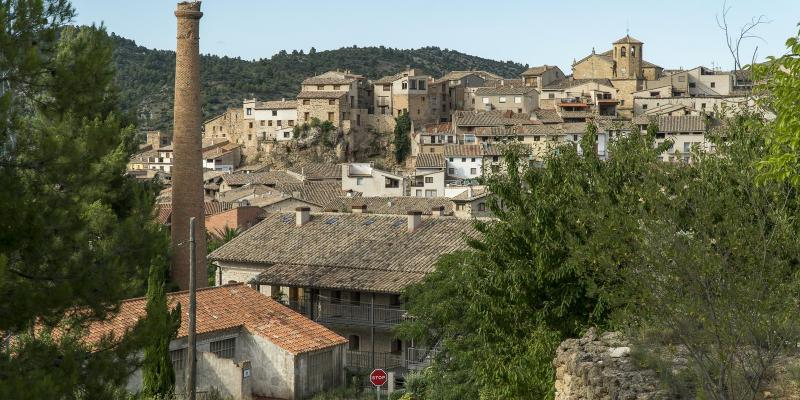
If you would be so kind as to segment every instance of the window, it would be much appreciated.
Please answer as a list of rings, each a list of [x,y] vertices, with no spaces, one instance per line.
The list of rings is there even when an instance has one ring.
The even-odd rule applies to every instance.
[[[174,350],[170,351],[170,356],[172,364],[174,370],[180,370],[184,369],[186,365],[186,361],[188,357],[188,351],[187,347],[182,349]]]
[[[399,188],[399,180],[394,179],[386,177],[385,180],[385,188]]]
[[[647,110],[648,106],[647,104],[643,104],[642,107],[643,110]]]
[[[448,174],[453,175],[455,174],[455,172],[454,168],[448,168]]]
[[[409,87],[413,90],[416,90],[417,88],[417,80],[411,80],[410,83],[411,83],[411,87]]]
[[[426,82],[424,80],[420,80],[418,84],[418,89],[421,90],[425,90],[426,88]],[[424,97],[423,100],[424,102]]]
[[[308,112],[304,112],[304,120],[308,121],[310,119],[309,116],[310,118],[310,113]]]
[[[246,115],[252,115],[252,108],[247,108],[246,111]]]
[[[694,82],[690,82],[688,86],[691,88],[695,88],[696,87],[696,83]]]
[[[253,128],[253,122],[249,122],[249,128]]]
[[[284,138],[289,138],[290,136],[290,132],[284,132],[283,135]]]
[[[288,126],[290,127],[294,126],[294,120],[288,120]]]
[[[391,85],[389,84],[384,84],[382,87],[383,91],[390,91],[391,89]]]
[[[705,109],[706,107],[706,103],[701,103],[701,109]]]
[[[310,99],[303,99],[302,104],[305,105],[310,105]]]
[[[401,84],[401,88],[405,90],[406,89],[408,89],[408,83],[407,81],[403,81]]]
[[[499,160],[499,156],[493,156],[492,159],[493,162],[498,162]]]
[[[464,204],[457,204],[456,206],[456,210],[459,211],[463,211],[464,209]]]
[[[400,299],[400,295],[394,294],[392,295],[390,295],[390,300],[389,298],[390,305],[397,306],[399,306],[401,303]]]
[[[336,104],[336,100],[334,99],[329,99],[329,105],[334,105]]]
[[[391,343],[391,353],[394,354],[401,354],[403,350],[402,341],[399,339],[393,339]]]
[[[331,294],[331,302],[335,304],[337,304],[341,303],[342,294],[341,291],[337,290],[338,291],[332,291]]]
[[[499,103],[506,103],[506,97],[501,97],[503,96],[499,97]]]
[[[277,116],[277,110],[272,110],[272,116]]]
[[[425,180],[424,178],[425,183],[433,183],[433,177],[425,177]]]
[[[661,94],[657,91],[652,91],[654,92],[650,92],[650,96],[653,97],[657,97]]]
[[[260,120],[262,121],[258,121],[260,122],[260,126],[264,126],[265,125],[265,121],[264,120]]]
[[[466,158],[462,158],[462,162],[466,162]]]
[[[711,82],[710,85],[711,88],[715,88],[715,82]]]
[[[252,139],[252,134],[248,134],[248,141],[251,141]]]
[[[487,97],[483,97],[482,100],[483,104],[489,104],[489,98]]]
[[[282,122],[283,121],[279,120],[277,121],[276,122],[277,126],[280,127],[282,126]]]
[[[350,300],[351,304],[356,304],[360,303],[361,299],[361,297],[360,292],[351,292],[350,295]]]
[[[620,48],[620,57],[626,57],[626,49],[624,46]]]
[[[425,96],[422,96],[421,99],[422,102],[425,102]]]
[[[436,197],[437,193],[438,192],[434,189],[432,190],[425,190],[425,197],[427,198],[431,198]]]
[[[635,57],[636,55],[636,49],[633,45],[630,49],[630,55],[631,57]]]
[[[236,338],[231,338],[218,341],[212,341],[210,344],[210,352],[211,352],[221,358],[233,359],[235,355],[235,348]]]
[[[483,202],[479,203],[478,204],[478,211],[485,211],[485,203]]]
[[[472,175],[476,175],[477,173],[477,169],[475,168],[471,168],[470,170],[470,174]]]
[[[578,139],[578,135],[573,135],[573,141],[576,141],[577,143]]]
[[[678,79],[679,82],[685,82],[685,79],[686,77],[682,75],[683,76],[679,76]]]
[[[363,182],[364,178],[362,177],[357,177],[356,180],[356,185],[363,185]]]
[[[416,197],[422,197],[423,195],[422,191],[421,189],[417,189],[416,192]]]
[[[555,98],[555,94],[553,93],[549,93],[548,96],[549,99],[553,99]]]
[[[522,97],[518,96],[514,97],[514,103],[518,104],[521,103],[522,103]]]
[[[348,338],[348,350],[353,351],[359,351],[360,349],[360,337],[357,335],[349,335]]]
[[[533,138],[533,140],[538,142],[539,140],[540,142],[540,136],[536,135]]]
[[[333,121],[334,119],[334,112],[328,112],[328,121]]]
[[[454,158],[449,158],[449,162],[454,162]]]

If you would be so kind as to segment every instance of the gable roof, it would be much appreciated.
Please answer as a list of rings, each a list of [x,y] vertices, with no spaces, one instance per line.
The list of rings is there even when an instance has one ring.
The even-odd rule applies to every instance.
[[[282,183],[300,183],[300,179],[299,179],[285,171],[275,170],[277,171],[271,171],[247,173],[237,173],[227,174],[223,176],[223,180],[230,186],[242,186],[248,184],[259,184],[273,186]]]
[[[286,183],[277,185],[276,188],[286,195],[321,207],[327,202],[335,198],[348,195],[348,191],[343,190],[340,181],[330,180],[322,181],[306,181],[299,183]],[[349,192],[350,195],[356,197],[362,194],[358,192]]]
[[[268,109],[272,110],[285,109],[297,109],[297,100],[291,100],[288,101],[284,100],[278,100],[276,101],[271,101],[257,102],[255,108],[258,109]]]
[[[701,115],[691,115],[673,116],[661,115],[656,117],[650,116],[643,116],[635,117],[632,122],[638,125],[645,125],[652,121],[658,124],[659,132],[670,133],[705,132],[706,130],[705,117]]]
[[[196,333],[203,334],[238,329],[245,329],[253,334],[263,337],[291,354],[300,354],[344,344],[348,341],[334,332],[243,284],[234,284],[200,289],[196,290]],[[106,335],[121,336],[146,315],[146,297],[123,300],[117,314],[107,320],[90,324],[86,338],[89,343],[96,343]],[[188,330],[188,290],[166,294],[170,309],[180,303],[181,311],[181,324],[176,338],[186,337]]]
[[[621,38],[614,42],[612,43],[615,44],[642,44],[644,43],[634,38],[629,35],[624,36],[626,37]]]
[[[444,157],[440,154],[426,153],[420,153],[416,158],[415,164],[415,168],[445,168],[446,165]]]
[[[301,91],[297,96],[298,99],[337,99],[345,96],[349,93],[346,91]]]
[[[589,83],[594,83],[608,86],[613,87],[611,80],[606,78],[590,79],[575,79],[571,77],[567,77],[567,78],[552,82],[541,89],[544,90],[559,90],[566,89]]]
[[[538,109],[534,111],[534,114],[538,120],[545,124],[562,123],[563,120],[556,110],[552,109]]]
[[[536,88],[528,86],[500,86],[496,87],[484,87],[476,89],[476,96],[491,95],[524,95],[536,91]]]
[[[299,163],[287,168],[287,171],[303,176],[308,180],[342,180],[342,175],[341,164],[306,162],[303,163]]]
[[[366,205],[366,212],[369,214],[406,216],[409,211],[419,211],[426,215],[431,215],[434,207],[444,207],[445,214],[451,215],[453,210],[452,203],[449,198],[443,197],[436,197],[432,198],[405,196],[399,197],[343,197],[337,198],[325,204],[324,209],[342,212],[352,212],[353,207]]]
[[[485,111],[456,111],[453,115],[454,124],[458,127],[467,126],[471,126],[475,127],[482,126],[527,125],[539,124],[539,121],[531,120],[527,114],[517,114],[511,117],[505,116],[512,114],[509,112]]]
[[[396,74],[392,75],[385,76],[373,81],[373,84],[389,84],[403,77],[407,74],[407,71],[403,71]]]
[[[210,254],[209,259],[214,261],[244,263],[263,268],[264,283],[392,293],[398,293],[409,284],[418,282],[435,269],[435,264],[440,255],[468,248],[463,236],[474,237],[478,235],[471,221],[451,218],[423,218],[419,227],[413,233],[407,230],[408,217],[384,216],[365,214],[311,214],[310,220],[301,227],[296,226],[294,213],[272,213],[259,223]]]
[[[208,216],[220,213],[232,209],[237,205],[232,202],[219,201],[213,200],[215,201],[206,201],[204,204],[204,215]],[[170,201],[169,203],[157,203],[156,205],[155,218],[157,222],[163,225],[170,223],[172,211],[172,205]]]
[[[523,76],[538,76],[544,74],[546,71],[551,70],[557,68],[556,66],[548,65],[541,65],[543,66],[538,66],[532,67],[528,69],[521,74]]]

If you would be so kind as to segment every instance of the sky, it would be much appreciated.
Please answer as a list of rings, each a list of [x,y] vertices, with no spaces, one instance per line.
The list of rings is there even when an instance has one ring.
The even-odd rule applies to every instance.
[[[690,68],[700,65],[730,69],[732,58],[726,46],[724,35],[714,19],[723,9],[723,0],[672,0],[665,2],[642,0],[569,1],[507,0],[478,1],[408,0],[397,2],[378,0],[250,0],[204,0],[202,6],[200,49],[202,53],[254,59],[267,58],[281,50],[327,50],[350,46],[383,46],[397,48],[414,48],[436,46],[496,60],[510,60],[528,65],[556,64],[569,74],[571,62],[589,54],[594,47],[598,53],[610,49],[612,42],[624,36],[628,30],[630,35],[644,42],[643,53],[645,59],[666,68]],[[174,13],[176,1],[158,0],[71,0],[78,14],[74,21],[79,24],[103,23],[108,30],[150,48],[174,50],[176,26]],[[784,54],[786,39],[798,33],[797,24],[800,20],[800,0],[728,0],[728,23],[736,30],[754,17],[762,15],[771,22],[757,27],[755,31],[762,39],[748,40],[742,47],[743,58],[749,61],[756,45],[760,56]]]

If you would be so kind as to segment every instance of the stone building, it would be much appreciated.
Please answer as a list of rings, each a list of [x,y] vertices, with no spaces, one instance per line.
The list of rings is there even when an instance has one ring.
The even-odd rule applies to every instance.
[[[517,87],[511,86],[501,86],[493,88],[489,87],[485,88],[478,88],[475,93],[476,100],[480,102],[474,107],[478,110],[485,111],[499,110],[497,111],[511,111],[519,114],[531,112],[539,107],[539,93],[534,87],[526,86],[521,86]]]
[[[245,285],[234,284],[201,289],[196,292],[197,372],[198,394],[215,389],[225,398],[250,399],[261,397],[288,399],[305,399],[318,392],[344,385],[344,359],[347,339]],[[175,390],[179,396],[185,394],[188,369],[188,291],[167,294],[167,301],[170,308],[180,305],[181,323],[177,336],[169,345],[171,360],[176,377]],[[122,301],[119,312],[107,320],[89,325],[86,340],[90,343],[97,343],[106,335],[122,336],[146,315],[146,298],[137,298]],[[140,392],[142,385],[142,371],[137,369],[129,378],[126,389],[132,393]]]
[[[439,122],[441,115],[447,115],[447,100],[449,95],[448,88],[449,81],[443,81],[435,82],[431,76],[423,74],[420,69],[410,69],[394,75],[386,76],[372,82],[373,86],[375,115],[389,115],[397,117],[406,111],[415,125],[420,125],[428,123]],[[444,103],[445,111],[441,108]]]
[[[418,282],[435,269],[435,263],[440,255],[467,248],[464,237],[477,237],[472,221],[440,216],[422,217],[421,212],[411,212],[405,216],[377,215],[367,213],[310,213],[307,208],[300,208],[293,213],[277,213],[268,215],[265,220],[212,253],[210,259],[220,268],[221,281],[253,282],[261,292],[277,298],[315,321],[331,328],[349,340],[345,364],[350,369],[368,371],[373,368],[400,371],[414,368],[429,352],[421,344],[396,339],[392,330],[405,318],[400,293],[410,284]]]
[[[371,90],[366,78],[360,75],[353,74],[348,71],[331,71],[305,79],[302,83],[300,92],[297,97],[297,123],[309,123],[313,117],[323,121],[330,121],[340,130],[348,132],[352,129],[357,129],[366,124],[366,116],[371,105]]]
[[[240,140],[244,131],[244,115],[242,107],[233,107],[228,109],[224,113],[207,120],[203,123],[202,136],[204,140],[211,139],[223,139],[234,143],[245,144]]]
[[[257,141],[284,141],[292,139],[292,132],[297,119],[297,101],[283,99],[276,101],[259,101],[255,99],[250,99],[243,102],[243,111],[245,127],[247,129],[248,135],[252,134]]]
[[[542,88],[549,84],[566,78],[566,77],[559,67],[548,65],[541,65],[543,66],[532,67],[528,69],[521,74],[524,85],[536,88]]]

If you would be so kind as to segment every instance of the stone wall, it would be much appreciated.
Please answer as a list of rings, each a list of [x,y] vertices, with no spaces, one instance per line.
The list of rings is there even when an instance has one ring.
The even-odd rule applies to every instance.
[[[593,328],[581,339],[568,339],[559,345],[553,365],[556,371],[555,400],[614,400],[618,399],[653,400],[669,399],[668,393],[659,386],[658,379],[654,371],[641,369],[630,356],[630,344],[618,333],[608,332],[598,336]]]

